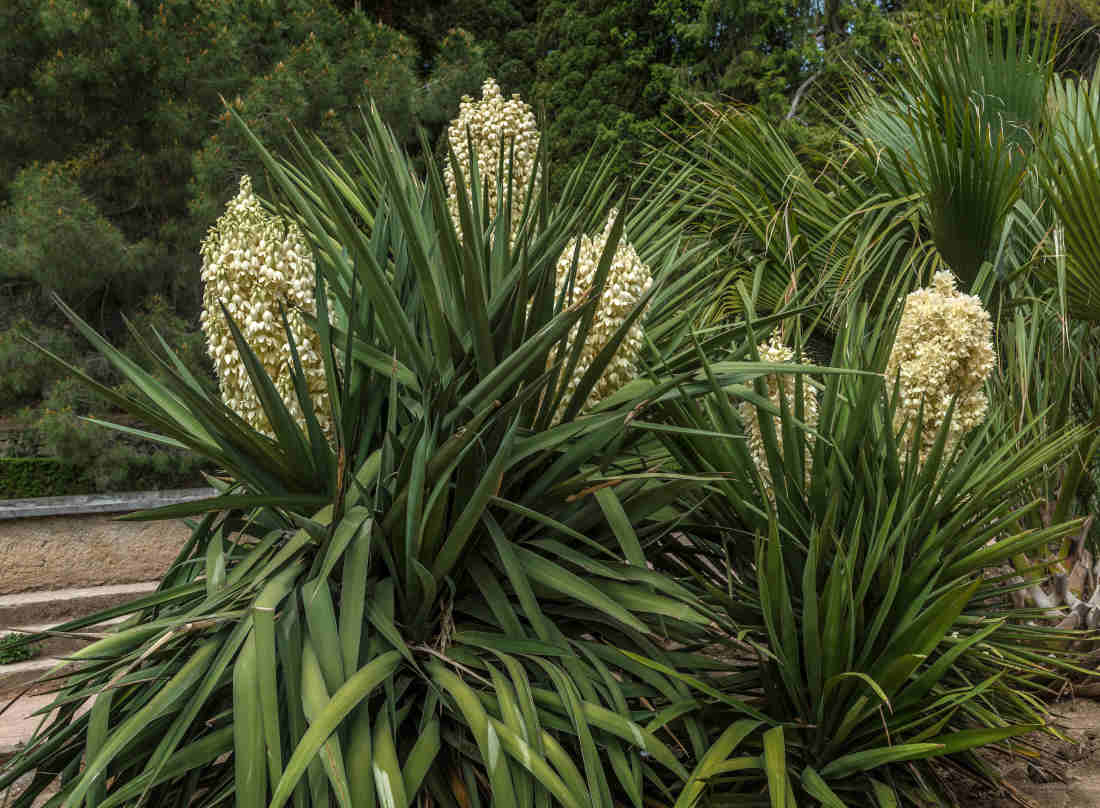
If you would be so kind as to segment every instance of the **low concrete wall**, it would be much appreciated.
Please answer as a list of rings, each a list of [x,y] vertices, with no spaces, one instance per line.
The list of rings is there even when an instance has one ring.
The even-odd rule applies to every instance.
[[[136,522],[118,522],[115,515],[212,496],[214,489],[187,489],[178,491],[148,492],[0,501],[0,594],[129,583],[153,580],[163,574],[189,536],[189,530],[182,521]]]

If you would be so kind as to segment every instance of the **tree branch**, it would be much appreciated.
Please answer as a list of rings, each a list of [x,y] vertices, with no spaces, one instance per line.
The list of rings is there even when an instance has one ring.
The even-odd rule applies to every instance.
[[[810,75],[798,88],[792,100],[791,106],[789,111],[785,117],[787,121],[794,117],[798,105],[802,97],[809,85],[821,75],[821,70]]]

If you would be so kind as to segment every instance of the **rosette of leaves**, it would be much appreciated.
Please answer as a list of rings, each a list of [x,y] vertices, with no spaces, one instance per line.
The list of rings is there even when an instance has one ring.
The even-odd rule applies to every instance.
[[[255,143],[283,200],[282,214],[297,222],[313,248],[317,270],[314,327],[324,364],[333,440],[323,434],[289,324],[285,329],[301,419],[296,419],[232,318],[226,320],[271,429],[271,437],[256,431],[177,360],[169,345],[148,346],[162,374],[148,374],[69,312],[77,326],[143,395],[137,399],[99,390],[140,417],[162,442],[189,447],[225,470],[224,490],[211,499],[147,513],[136,518],[200,517],[192,537],[153,595],[67,625],[67,630],[128,614],[120,629],[76,654],[56,678],[56,710],[0,775],[0,790],[31,771],[35,777],[15,804],[28,805],[52,783],[58,804],[107,807],[132,804],[316,806],[642,806],[644,798],[675,793],[706,743],[688,686],[627,654],[672,670],[683,662],[674,648],[705,641],[716,618],[681,583],[647,565],[642,542],[670,528],[657,517],[676,487],[657,497],[637,478],[605,485],[637,438],[625,426],[641,395],[662,399],[699,385],[691,368],[637,382],[580,419],[576,415],[638,316],[651,303],[655,335],[671,344],[681,332],[675,301],[701,261],[661,224],[667,209],[655,203],[615,217],[592,285],[598,296],[624,229],[660,275],[573,388],[566,388],[593,320],[593,295],[569,302],[555,290],[555,266],[568,240],[602,222],[613,202],[605,163],[600,182],[582,186],[574,174],[555,205],[540,184],[526,204],[515,242],[492,234],[510,232],[510,208],[499,209],[490,228],[477,179],[452,220],[441,170],[431,161],[422,180],[373,109],[351,169],[299,138],[293,162],[278,159]]]
[[[1009,593],[1027,584],[998,568],[1018,554],[1038,551],[1081,530],[1082,519],[1057,519],[1036,530],[1026,526],[1045,503],[1028,495],[1035,474],[1072,456],[1091,436],[1084,426],[1049,433],[1039,420],[1008,427],[985,422],[959,442],[950,441],[952,411],[945,415],[926,463],[893,425],[900,398],[879,375],[888,360],[893,324],[884,318],[869,323],[864,310],[852,312],[838,339],[828,374],[789,364],[794,401],[771,399],[762,377],[736,391],[756,410],[768,475],[760,473],[745,436],[749,428],[721,384],[706,398],[669,404],[658,434],[668,455],[647,457],[648,464],[708,477],[708,489],[686,491],[677,537],[650,551],[670,573],[678,566],[705,583],[711,604],[724,612],[726,675],[689,683],[708,704],[709,730],[722,733],[694,771],[675,808],[704,804],[735,804],[767,790],[771,807],[814,802],[831,807],[956,805],[951,785],[966,779],[997,785],[999,774],[976,750],[984,745],[1010,750],[1047,720],[1039,695],[1053,698],[1075,661],[1064,645],[1075,635],[1026,624],[1036,612],[1012,609]],[[733,358],[754,358],[759,337],[749,336],[731,353]],[[820,398],[812,428],[802,390]],[[748,713],[748,706],[780,726]]]

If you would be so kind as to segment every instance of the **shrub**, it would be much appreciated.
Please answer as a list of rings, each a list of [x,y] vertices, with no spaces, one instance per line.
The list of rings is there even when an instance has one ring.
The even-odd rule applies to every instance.
[[[484,43],[479,41],[469,32],[459,27],[449,31],[439,44],[430,79],[423,88],[423,100],[419,110],[419,119],[433,130],[444,127],[457,113],[461,97],[474,94],[481,87],[488,74]]]
[[[54,412],[68,411],[75,415],[86,415],[96,412],[100,413],[104,412],[107,406],[107,402],[93,390],[78,380],[71,377],[63,377],[50,385],[42,401],[42,409],[45,413]]]
[[[164,447],[152,442],[124,436],[87,421],[71,409],[44,410],[34,427],[39,449],[68,470],[68,479],[72,481],[72,488],[58,492],[67,494],[85,491],[148,490],[188,486],[201,482],[201,472],[211,467],[200,458],[189,451]]]
[[[81,471],[74,466],[52,458],[0,458],[0,499],[18,499],[66,495],[78,493],[86,493],[92,490]]]
[[[55,367],[43,365],[23,338],[29,338],[53,353],[69,358],[75,351],[75,345],[70,335],[62,330],[36,325],[26,318],[17,318],[9,328],[0,332],[0,409],[9,409],[41,398],[49,386],[63,374]]]
[[[916,461],[921,449],[893,430],[900,397],[890,397],[880,374],[889,356],[891,328],[854,307],[838,338],[829,368],[791,365],[792,402],[769,392],[770,367],[764,366],[741,394],[753,415],[739,418],[720,385],[697,407],[679,403],[666,409],[661,439],[670,457],[649,456],[647,467],[666,465],[675,457],[680,469],[708,477],[708,491],[694,491],[682,499],[684,527],[663,545],[659,557],[676,560],[685,573],[709,579],[710,597],[726,611],[724,624],[732,660],[724,686],[692,683],[725,730],[712,758],[702,761],[677,808],[689,808],[709,793],[718,804],[733,804],[765,789],[791,789],[799,804],[874,805],[943,805],[953,800],[936,775],[936,758],[950,755],[953,768],[981,783],[997,777],[970,752],[976,746],[1002,742],[1042,727],[1044,712],[1033,693],[1061,683],[1057,668],[1073,661],[1067,654],[1040,654],[1032,644],[1064,636],[1035,627],[1022,632],[1011,623],[1034,614],[1004,609],[1014,584],[982,572],[1080,530],[1081,520],[1053,521],[1040,531],[1022,525],[1038,507],[1026,494],[1034,476],[1071,456],[1090,432],[1080,427],[1044,435],[1037,420],[1021,425],[1015,446],[990,422],[976,427],[961,441],[949,441],[951,418],[941,421],[925,464]],[[812,430],[796,410],[809,373],[826,374]],[[758,723],[741,705],[758,693],[754,706],[783,727]],[[743,777],[709,781],[711,771],[744,771]],[[730,361],[753,355],[752,341],[733,350]]]
[[[17,174],[10,187],[11,203],[0,218],[0,271],[4,277],[30,279],[43,291],[59,293],[83,311],[94,312],[108,294],[115,301],[134,300],[142,285],[142,278],[137,271],[149,246],[145,244],[130,244],[116,227],[104,218],[64,167],[55,163],[28,167]]]
[[[642,668],[624,649],[667,668],[677,663],[672,647],[705,641],[713,621],[687,589],[646,564],[640,538],[619,514],[645,518],[661,507],[640,484],[589,496],[605,463],[635,448],[627,416],[642,400],[624,387],[587,418],[575,417],[615,353],[602,350],[571,394],[556,376],[569,376],[592,329],[593,301],[606,291],[599,272],[584,302],[565,307],[554,286],[556,265],[569,240],[605,222],[611,204],[607,168],[593,190],[571,181],[571,192],[518,234],[514,252],[473,221],[456,233],[438,166],[423,184],[375,112],[358,158],[381,186],[367,194],[334,159],[305,155],[293,175],[265,152],[265,165],[308,228],[322,284],[314,295],[336,440],[329,444],[313,412],[303,371],[294,372],[303,423],[292,416],[262,365],[240,340],[237,346],[272,429],[271,438],[256,432],[162,351],[168,374],[163,381],[126,360],[72,312],[73,322],[147,398],[131,402],[100,386],[166,438],[187,446],[233,474],[232,492],[153,515],[206,514],[152,602],[132,604],[133,627],[83,651],[78,688],[95,700],[90,712],[61,708],[38,738],[67,737],[49,770],[75,772],[60,784],[59,801],[147,798],[157,804],[225,793],[242,806],[283,805],[297,792],[304,803],[371,805],[551,805],[611,808],[616,801],[640,804],[645,793],[669,794],[688,772],[659,731],[669,730],[697,755],[705,748],[699,718],[680,709],[691,694],[675,677]],[[600,258],[609,264],[627,227],[640,259],[676,278],[693,271],[695,255],[647,224],[658,211],[641,207],[614,220]],[[686,371],[639,391],[668,400],[694,376]],[[0,777],[0,789],[36,763],[29,748]],[[626,317],[608,344],[624,339],[633,321]],[[73,705],[90,697],[66,690],[60,700]],[[24,797],[30,801],[49,779],[39,776]],[[180,618],[194,630],[161,630]],[[559,373],[547,360],[572,356]],[[565,401],[561,425],[545,428]]]
[[[31,659],[41,654],[41,645],[24,643],[24,635],[18,634],[7,634],[0,637],[0,665],[13,664]]]

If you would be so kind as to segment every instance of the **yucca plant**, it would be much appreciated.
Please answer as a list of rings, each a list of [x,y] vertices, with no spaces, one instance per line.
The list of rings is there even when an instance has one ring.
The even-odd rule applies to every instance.
[[[877,311],[946,266],[993,311],[1001,371],[992,396],[994,415],[1004,425],[1034,423],[1035,431],[1022,433],[1024,443],[1061,432],[1067,423],[1092,423],[1095,415],[1087,360],[1074,366],[1072,354],[1092,355],[1098,294],[1094,257],[1098,231],[1092,211],[1100,185],[1096,155],[1098,98],[1094,80],[1056,76],[1053,67],[1059,39],[1040,11],[1029,4],[1025,24],[983,21],[955,4],[905,37],[901,63],[889,73],[860,82],[838,125],[847,138],[814,174],[769,123],[750,112],[718,109],[703,111],[704,132],[679,151],[685,165],[696,167],[695,201],[717,244],[732,247],[723,257],[723,291],[709,313],[713,319],[738,315],[745,295],[765,312],[808,301],[822,311],[822,319],[806,328],[826,337],[845,319],[852,301],[870,300]],[[1085,444],[1070,463],[1039,470],[1030,482],[1032,497],[1050,502],[1025,523],[1034,528],[1076,515],[1088,518],[1096,451]],[[1050,570],[1065,571],[1068,544],[1063,541],[1031,560],[1021,556],[1014,561],[1020,570],[1045,562],[1024,577],[1036,584]],[[1057,605],[1058,600],[1041,595],[1033,605]]]
[[[658,513],[689,481],[653,493],[642,479],[604,484],[637,439],[626,425],[641,402],[704,389],[692,370],[646,377],[582,415],[582,406],[634,321],[646,314],[651,343],[675,347],[684,337],[676,305],[706,262],[670,235],[661,192],[615,217],[591,288],[555,290],[555,270],[567,241],[604,223],[615,186],[605,164],[587,191],[573,174],[556,203],[550,200],[545,163],[521,210],[510,205],[512,189],[498,172],[497,206],[490,210],[473,161],[456,221],[450,214],[441,172],[431,160],[421,180],[373,110],[349,166],[302,138],[287,162],[256,144],[281,195],[280,211],[300,224],[313,249],[317,267],[315,332],[324,363],[331,438],[320,427],[290,328],[285,329],[299,416],[291,412],[232,317],[227,322],[272,432],[270,438],[250,427],[180,363],[167,343],[148,347],[163,374],[147,374],[66,309],[76,325],[142,394],[139,400],[100,390],[141,418],[160,440],[209,457],[225,471],[217,497],[136,518],[200,517],[190,540],[154,595],[67,625],[69,630],[125,615],[118,630],[79,652],[52,679],[57,696],[41,729],[0,774],[0,790],[33,771],[33,782],[12,804],[27,807],[51,784],[59,788],[50,805],[326,806],[390,808],[635,805],[674,797],[706,740],[689,686],[656,668],[681,668],[676,646],[704,644],[716,618],[679,582],[648,565],[635,523],[646,523],[647,542],[673,529]],[[623,231],[658,276],[565,397]]]
[[[837,340],[831,367],[851,369],[816,381],[792,363],[782,378],[794,395],[777,397],[760,384],[736,391],[756,414],[749,421],[727,387],[704,399],[669,403],[661,436],[668,458],[664,464],[709,477],[708,489],[686,492],[678,538],[653,551],[659,567],[694,575],[726,618],[726,675],[688,681],[699,698],[709,702],[708,719],[727,728],[693,772],[677,806],[759,804],[762,789],[772,807],[812,801],[830,806],[954,805],[947,770],[990,784],[999,776],[975,748],[1023,749],[1018,738],[1044,725],[1045,710],[1038,694],[1052,696],[1074,660],[1048,645],[1065,634],[1026,625],[1033,612],[1013,611],[1005,594],[1019,585],[996,568],[1014,556],[1048,546],[1079,530],[1082,520],[1064,520],[1036,530],[1020,526],[1043,503],[1026,498],[1029,483],[1045,466],[1063,461],[1090,433],[1082,426],[1044,435],[1036,422],[1023,423],[1016,442],[991,421],[975,430],[953,452],[947,453],[950,414],[926,460],[896,425],[897,391],[880,376],[891,347],[892,317],[868,318],[865,309],[853,311]],[[737,350],[755,356],[754,339]],[[776,726],[748,713],[748,707],[767,716]],[[793,319],[787,331],[798,342]]]

